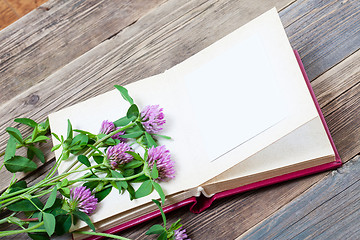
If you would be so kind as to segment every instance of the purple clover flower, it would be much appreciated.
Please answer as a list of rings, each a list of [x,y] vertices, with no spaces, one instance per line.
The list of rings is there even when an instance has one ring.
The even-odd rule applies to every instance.
[[[175,174],[174,165],[174,161],[171,160],[171,156],[169,150],[166,149],[165,146],[160,146],[156,147],[152,146],[148,151],[148,156],[147,161],[150,168],[151,169],[152,169],[155,162],[156,162],[156,166],[159,174],[159,177],[155,180],[164,181],[169,178],[171,179],[175,177],[174,174]]]
[[[163,108],[159,108],[159,105],[148,105],[140,113],[142,124],[147,132],[152,134],[157,133],[163,129],[161,126],[167,121],[164,118]]]
[[[114,123],[110,121],[106,120],[104,120],[101,125],[101,127],[99,133],[106,134],[108,134],[114,131],[119,129],[119,127],[115,127]],[[124,142],[127,140],[125,139],[120,137],[120,136],[125,134],[125,131],[121,131],[117,133],[114,135],[110,137],[115,140],[115,139],[119,139],[120,141]]]
[[[107,150],[106,155],[107,153],[107,158],[109,161],[113,169],[116,169],[118,166],[119,165],[126,163],[127,163],[133,160],[133,158],[130,154],[126,153],[126,151],[130,151],[132,150],[130,146],[126,143],[120,142],[120,143],[114,146],[110,146]]]
[[[188,237],[186,233],[186,229],[182,229],[182,227],[180,227],[180,228],[174,231],[174,240],[192,240],[189,238]]]
[[[106,120],[104,120],[101,125],[100,132],[100,133],[104,134],[108,134],[115,130],[115,126],[113,122]]]
[[[98,202],[98,199],[94,197],[91,193],[90,189],[87,188],[83,186],[78,186],[80,187],[73,188],[70,190],[70,194],[69,205],[71,210],[76,210],[74,209],[78,208],[78,210],[83,212],[89,215],[94,212],[95,209]]]

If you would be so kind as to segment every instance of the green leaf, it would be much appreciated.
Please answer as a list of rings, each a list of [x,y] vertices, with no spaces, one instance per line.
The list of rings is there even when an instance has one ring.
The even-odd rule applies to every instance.
[[[149,148],[154,147],[152,146],[157,147],[157,144],[150,134],[147,132],[145,132],[145,134],[148,144],[147,144]]]
[[[65,214],[67,213],[62,213],[63,211],[67,212],[65,210],[61,209],[65,200],[61,197],[62,198],[55,198],[54,204],[49,208],[43,211],[50,213],[51,213],[55,216],[59,214]]]
[[[52,191],[43,209],[44,210],[45,210],[52,207],[54,204],[56,199],[57,191],[57,187],[55,186]]]
[[[149,195],[153,190],[153,186],[151,180],[147,180],[145,181],[141,184],[139,188],[135,193],[135,195],[136,199]]]
[[[141,160],[132,160],[131,162],[127,163],[124,165],[124,169],[132,169],[142,166],[144,162]]]
[[[44,212],[43,214],[43,218],[45,229],[48,235],[51,236],[55,231],[56,221],[55,216],[49,213]]]
[[[140,162],[144,162],[143,158],[138,154],[132,151],[127,151],[124,153],[127,153],[131,155],[135,160],[137,160],[138,163],[140,160]]]
[[[22,181],[19,181],[15,183],[12,185],[11,186],[9,189],[9,193],[11,193],[27,188],[27,185],[25,181],[24,180],[20,180]]]
[[[56,221],[55,232],[56,235],[60,236],[64,234],[69,232],[72,223],[71,216],[72,215],[68,215],[62,214],[64,215],[59,215],[55,217]]]
[[[126,189],[127,189],[128,185],[126,181],[117,181],[115,182],[120,192],[121,188]],[[124,178],[122,174],[116,171],[112,170],[111,171],[112,177],[117,178]]]
[[[37,148],[32,146],[28,146],[28,150],[31,150],[42,163],[45,163],[45,157],[43,153],[40,149]]]
[[[113,122],[113,123],[115,126],[116,127],[120,127],[128,125],[131,121],[131,119],[129,119],[125,116],[121,118]]]
[[[15,128],[9,127],[7,127],[6,130],[8,133],[16,139],[18,143],[22,144],[23,142],[22,136],[19,130]]]
[[[138,118],[139,114],[139,110],[137,106],[138,105],[132,104],[129,108],[127,112],[126,118],[127,116],[127,118],[132,120],[132,121]]]
[[[68,122],[67,137],[67,139],[72,139],[73,137],[73,132],[71,123],[69,119],[67,120]]]
[[[149,180],[149,176],[148,178],[146,175],[142,175],[130,181],[134,183],[143,182],[147,180]]]
[[[154,225],[151,227],[150,228],[145,234],[147,235],[156,234],[160,234],[164,231],[166,231],[163,226],[162,226],[158,224],[157,224],[155,225]]]
[[[44,121],[46,122],[43,122],[39,123],[37,127],[39,128],[37,129],[41,132],[40,133],[44,134],[48,131],[50,126],[49,120],[48,118]]]
[[[153,179],[157,179],[159,176],[158,170],[156,166],[156,162],[155,162],[152,168],[151,173],[151,178]]]
[[[108,145],[116,145],[116,141],[114,139],[110,138],[107,139],[103,142]]]
[[[6,148],[4,157],[4,161],[6,161],[10,159],[15,156],[16,148],[16,141],[13,136],[10,135],[9,140],[8,140]]]
[[[145,129],[141,122],[136,122],[136,124],[137,128],[143,131],[145,131]]]
[[[88,137],[93,138],[95,138],[96,135],[91,133],[90,132],[78,129],[75,129],[72,131],[76,132],[86,135],[88,135]]]
[[[81,146],[85,146],[88,142],[89,141],[89,137],[87,135],[83,134],[79,134],[77,135],[73,138],[73,139],[71,143],[71,145],[78,144]]]
[[[165,229],[166,227],[166,218],[165,213],[164,213],[160,203],[158,200],[154,199],[151,200],[156,204],[159,209],[163,220],[164,226]]]
[[[124,177],[129,177],[135,174],[135,170],[132,168],[128,168],[130,169],[125,169],[122,173]]]
[[[79,155],[77,159],[79,159],[77,160],[86,166],[89,167],[91,166],[90,162],[87,157],[83,155]]]
[[[180,224],[181,219],[178,219],[177,221],[170,226],[169,230],[172,231],[179,229],[182,225],[181,222]]]
[[[157,134],[152,134],[155,136],[163,138],[169,140],[173,139],[169,136]]]
[[[59,189],[59,192],[64,196],[68,198],[70,197],[70,189],[68,188],[63,188]]]
[[[72,213],[87,224],[95,233],[95,230],[96,232],[95,227],[91,221],[88,215],[83,212],[79,211],[80,210],[76,210]]]
[[[26,199],[22,199],[22,200],[16,202],[6,207],[11,211],[17,212],[20,211],[25,211],[23,212],[32,211],[36,211],[37,209],[30,201]],[[44,205],[42,203],[38,198],[32,198],[31,201],[40,209],[42,209]]]
[[[112,189],[113,188],[109,187],[107,188],[106,188],[96,193],[95,192],[95,196],[98,200],[98,202],[101,202],[109,193],[110,195],[110,193]]]
[[[162,204],[164,204],[165,200],[165,195],[160,185],[161,184],[156,183],[158,182],[153,182],[154,189],[157,191],[161,199]]]
[[[28,235],[31,239],[36,240],[50,240],[49,236],[43,233],[38,233],[34,234],[32,233],[28,233]]]
[[[57,144],[59,145],[55,145],[51,150],[52,152],[60,148],[61,146],[61,144]]]
[[[32,151],[30,151],[32,150],[28,148],[27,151],[27,158],[31,160],[33,160],[35,156],[35,153]]]
[[[31,141],[35,140],[35,139],[39,132],[38,129],[38,127],[35,127],[32,133]]]
[[[54,133],[51,133],[60,143],[61,141],[58,135]]]
[[[46,136],[39,136],[37,137],[33,140],[31,141],[34,143],[38,142],[45,141],[49,140],[50,138]]]
[[[96,156],[93,156],[94,161],[98,164],[102,164],[104,160],[104,156],[94,155]]]
[[[127,134],[121,135],[121,138],[137,138],[141,136],[144,132],[142,131],[138,131],[136,132],[135,132]]]
[[[28,118],[16,118],[14,121],[18,123],[24,124],[31,127],[35,128],[38,124],[33,120]]]
[[[129,185],[128,183],[128,187],[127,190],[130,196],[130,200],[133,201],[131,200],[135,199],[135,190],[130,183]]]
[[[27,172],[32,171],[37,169],[37,165],[29,159],[21,156],[14,156],[14,157],[8,160],[4,163],[7,170],[13,173],[18,172]]]
[[[161,234],[160,235],[157,239],[158,240],[167,240],[167,232],[166,231]]]
[[[59,186],[63,187],[66,187],[68,185],[69,181],[67,178],[65,178],[61,181],[61,185]]]
[[[115,85],[114,87],[119,90],[123,98],[131,104],[133,104],[134,103],[132,98],[129,96],[128,91],[127,89],[119,85]]]

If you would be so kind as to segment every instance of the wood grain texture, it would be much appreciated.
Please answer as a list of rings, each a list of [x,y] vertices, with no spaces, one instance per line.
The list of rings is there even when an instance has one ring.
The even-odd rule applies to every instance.
[[[9,5],[5,0],[0,0],[0,30],[4,28],[18,19],[19,17],[16,13]]]
[[[37,7],[38,7],[36,0],[6,0],[12,8],[19,16],[23,16],[31,11]]]
[[[360,144],[359,140],[360,132],[359,124],[360,124],[359,116],[360,110],[359,106],[360,90],[359,82],[360,78],[360,67],[358,63],[360,62],[360,49],[349,57],[313,81],[312,84],[314,91],[318,99],[333,138],[343,161],[347,161],[360,152]]]
[[[114,37],[101,43],[59,70],[53,69],[48,71],[49,75],[40,83],[25,91],[23,86],[17,93],[23,92],[2,106],[0,110],[0,125],[4,127],[12,124],[11,119],[18,116],[33,117],[37,120],[43,120],[48,113],[91,97],[112,89],[113,83],[128,83],[163,71],[189,57],[243,24],[245,20],[256,16],[268,9],[274,2],[266,1],[258,5],[244,1],[180,1],[170,0],[151,11],[134,23],[126,27]],[[356,39],[352,31],[356,29],[347,16],[358,17],[351,12],[357,7],[354,1],[343,1],[342,13],[331,7],[336,1],[329,1],[324,5],[322,0],[302,1],[298,0],[280,13],[292,44],[299,49],[307,70],[312,69],[314,79],[358,49]],[[191,238],[196,239],[233,239],[258,223],[304,192],[328,174],[323,173],[239,195],[215,202],[211,208],[199,215],[190,214],[185,207],[168,215],[170,223],[178,218],[182,218]],[[316,55],[325,48],[334,49],[342,47],[339,38],[345,32],[349,32],[345,39],[347,45],[330,65],[327,61],[323,62],[324,53]],[[343,94],[340,89],[338,94],[323,98],[321,105],[325,107],[334,101],[334,107],[341,109],[358,103],[354,100],[349,102],[346,100],[335,103]],[[144,238],[144,233],[154,222],[125,231],[122,235],[140,239]],[[302,36],[298,35],[301,25],[309,15],[316,24],[307,30],[311,33]],[[328,22],[324,16],[332,16],[331,22],[337,21],[341,28],[328,28]],[[325,83],[318,85],[316,92],[320,95],[329,89]],[[345,152],[348,145],[355,146],[356,142],[349,140],[340,142]],[[322,33],[330,39],[326,46],[318,40]],[[329,125],[333,132],[341,119],[334,119]],[[0,146],[4,146],[7,137],[2,133],[0,137]],[[353,83],[349,80],[344,88],[352,89]],[[317,58],[316,62],[308,63],[312,55]],[[3,182],[7,182],[5,173],[1,173]],[[65,34],[69,31],[64,27],[60,31]],[[35,52],[34,56],[44,57],[40,54]],[[332,11],[337,11],[335,15],[331,15]],[[353,127],[359,128],[359,123]],[[354,109],[353,115],[358,110]],[[328,77],[321,81],[327,81]],[[284,0],[281,4],[286,4]]]
[[[92,1],[74,0],[70,1],[54,0],[50,0],[41,7],[32,12],[2,31],[0,37],[0,71],[1,75],[0,80],[0,105],[4,103],[9,99],[34,85],[47,77],[56,70],[62,67],[120,31],[127,26],[135,22],[142,16],[153,8],[162,3],[163,0],[159,0],[143,1],[139,0],[129,1],[120,0],[108,1]]]
[[[357,239],[360,235],[360,182],[359,178],[360,170],[360,157],[356,157],[344,165],[343,167],[329,175],[298,198],[269,218],[249,231],[237,240],[244,239],[250,240],[253,239],[352,239]]]
[[[360,5],[358,0],[334,1],[310,0],[298,0],[280,13],[283,22],[285,26],[290,41],[294,49],[298,50],[301,57],[310,80],[314,79],[324,72],[328,70],[360,48]]]

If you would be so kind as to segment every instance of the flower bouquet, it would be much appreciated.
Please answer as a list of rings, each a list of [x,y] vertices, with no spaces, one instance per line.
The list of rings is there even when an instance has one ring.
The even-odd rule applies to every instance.
[[[130,104],[126,116],[114,121],[104,120],[99,128],[99,133],[92,133],[82,129],[74,129],[68,119],[66,136],[58,135],[53,132],[53,136],[59,143],[53,147],[51,151],[62,150],[60,155],[51,169],[43,179],[30,186],[23,180],[17,181],[15,172],[30,172],[39,168],[33,160],[35,157],[45,164],[45,155],[38,146],[50,139],[46,136],[49,132],[49,120],[39,124],[33,120],[26,118],[15,119],[15,122],[27,125],[33,129],[32,134],[24,138],[18,129],[9,127],[5,130],[9,133],[9,138],[5,152],[1,154],[4,158],[3,166],[14,175],[8,187],[0,196],[1,211],[8,211],[8,216],[0,220],[0,224],[8,223],[18,226],[18,230],[0,231],[0,237],[23,233],[27,233],[31,239],[49,239],[53,236],[59,236],[72,231],[80,234],[95,235],[120,239],[127,239],[120,236],[97,232],[89,216],[94,213],[99,203],[114,189],[121,195],[127,192],[132,200],[144,197],[155,191],[159,197],[160,201],[153,199],[154,204],[159,208],[163,218],[164,226],[154,225],[146,234],[157,234],[159,239],[186,239],[187,236],[179,221],[167,228],[165,215],[162,209],[165,199],[161,184],[175,177],[174,162],[169,151],[164,145],[159,146],[157,138],[171,139],[158,133],[162,130],[166,120],[162,109],[157,105],[148,105],[141,112],[124,87],[116,85],[123,98]],[[79,221],[86,223],[93,231],[76,231],[71,227]],[[70,159],[75,159],[64,172],[58,174],[59,165]],[[15,155],[18,148],[25,148],[27,152],[26,156]],[[135,190],[134,185],[140,186]]]

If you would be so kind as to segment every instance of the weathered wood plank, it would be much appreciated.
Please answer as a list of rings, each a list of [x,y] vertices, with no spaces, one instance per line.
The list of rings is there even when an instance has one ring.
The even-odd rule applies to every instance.
[[[34,9],[39,6],[36,0],[29,0],[25,1],[21,0],[6,0],[9,4],[20,17],[28,13]]]
[[[10,8],[10,7],[6,2],[5,0],[0,0],[0,30],[4,28],[10,24],[18,19],[19,17],[14,10]]]
[[[153,12],[126,29],[115,37],[82,57],[52,76],[57,80],[45,85],[49,78],[37,87],[30,89],[15,100],[10,104],[5,105],[5,109],[1,113],[8,113],[17,116],[34,116],[39,119],[43,117],[50,111],[84,99],[110,89],[112,84],[118,82],[127,82],[160,72],[179,62],[215,41],[220,36],[230,30],[227,24],[234,26],[239,22],[239,15],[246,15],[248,6],[240,8],[240,1],[231,1],[227,2],[217,1],[190,3],[171,1],[161,6]],[[182,217],[191,237],[195,239],[202,239],[225,238],[234,238],[256,224],[307,189],[327,173],[310,177],[236,196],[218,202],[209,210],[199,215],[195,215],[179,210],[169,216],[173,221],[178,216]],[[148,223],[144,228],[131,229],[132,233],[125,233],[135,237],[141,235],[149,225]],[[30,96],[39,96],[39,101],[34,105],[29,106]],[[219,31],[219,36],[208,36],[210,31]],[[67,98],[58,95],[69,90]],[[46,93],[41,89],[54,89],[54,92]],[[17,109],[12,106],[22,106],[24,109]],[[3,125],[10,120],[1,120]],[[67,78],[71,79],[65,83],[61,82]],[[196,36],[189,34],[196,32]],[[99,50],[99,55],[94,52]],[[81,81],[80,85],[75,80]],[[237,225],[233,223],[242,223]]]
[[[360,50],[359,50],[347,58],[312,82],[313,88],[318,99],[324,115],[329,127],[338,150],[343,161],[347,161],[360,152],[359,135],[360,137],[360,122],[358,117],[360,113],[359,102],[359,94],[360,88],[359,84],[360,74],[360,68],[358,63],[360,62]]]
[[[299,51],[301,57],[310,80],[314,79],[347,57],[360,48],[360,5],[358,0],[341,1],[303,0],[298,0],[280,13],[283,22],[286,28],[292,46]]]
[[[0,38],[0,105],[4,103],[16,95],[29,88],[47,77],[56,70],[62,67],[83,54],[103,41],[109,38],[120,31],[127,26],[135,22],[142,16],[155,7],[162,3],[165,0],[140,1],[142,0],[128,1],[119,0],[109,1],[92,1],[74,0],[70,1],[56,0],[51,0],[40,7],[28,14],[10,26],[1,31]]]
[[[360,183],[359,179],[360,169],[360,157],[356,157],[338,170],[333,172],[311,188],[307,192],[284,207],[275,214],[237,239],[321,239],[358,239],[360,226]]]
[[[326,72],[311,82],[312,86],[321,108],[324,109],[326,105],[327,105],[347,91],[359,83],[360,75],[360,67],[358,63],[360,62],[360,50],[358,50],[347,58],[339,63],[331,69]]]

